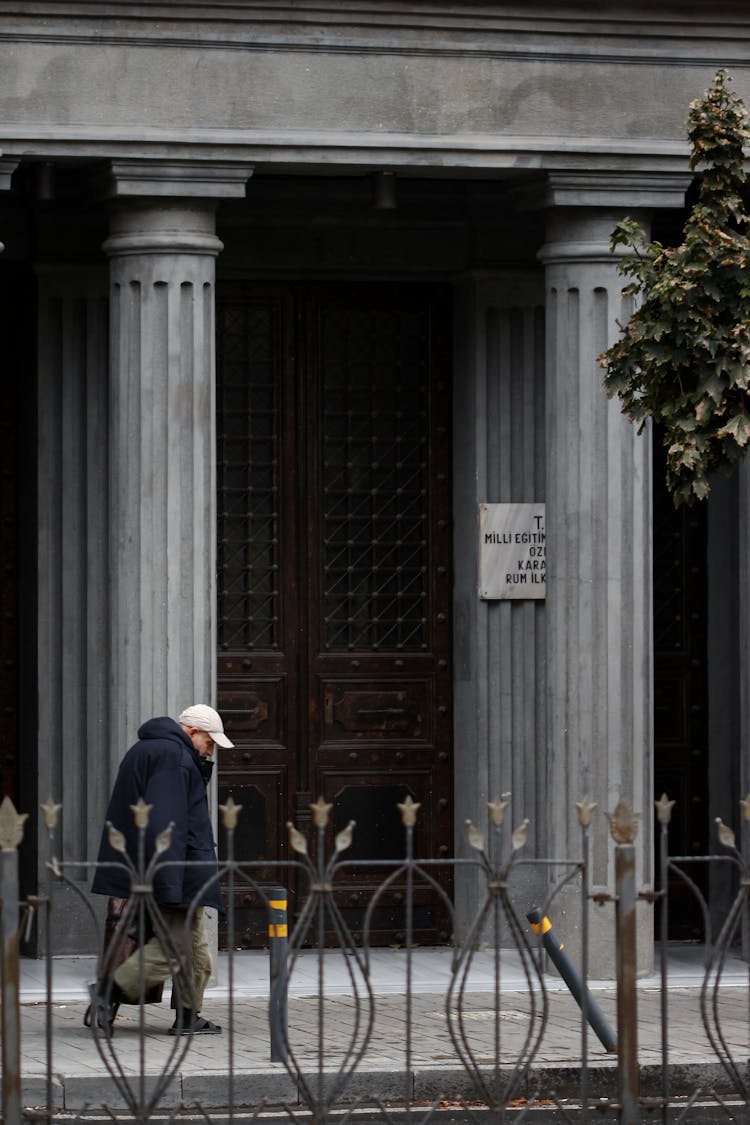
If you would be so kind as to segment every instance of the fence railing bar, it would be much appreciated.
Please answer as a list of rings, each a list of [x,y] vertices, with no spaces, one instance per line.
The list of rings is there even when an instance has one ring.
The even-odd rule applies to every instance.
[[[615,896],[617,983],[618,1087],[620,1107],[620,1125],[636,1125],[640,1120],[637,1016],[636,959],[636,921],[635,848],[632,843],[622,843],[615,846]]]

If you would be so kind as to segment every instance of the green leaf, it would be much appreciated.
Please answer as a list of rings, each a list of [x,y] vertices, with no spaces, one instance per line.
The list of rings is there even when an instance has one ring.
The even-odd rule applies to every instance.
[[[750,420],[744,412],[734,416],[719,432],[720,436],[728,435],[732,436],[739,446],[744,448],[750,438]]]

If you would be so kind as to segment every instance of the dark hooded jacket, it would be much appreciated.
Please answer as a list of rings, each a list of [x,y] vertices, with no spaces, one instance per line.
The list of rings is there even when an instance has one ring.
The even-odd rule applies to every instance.
[[[223,908],[217,880],[207,884],[217,870],[215,843],[209,815],[206,787],[212,764],[201,758],[187,733],[172,718],[161,717],[148,720],[138,731],[139,741],[129,749],[121,763],[105,818],[124,835],[128,854],[134,865],[138,866],[138,833],[131,808],[141,798],[152,807],[145,838],[145,865],[153,857],[156,838],[173,821],[171,846],[159,856],[159,867],[154,876],[154,897],[162,905],[187,904],[198,896],[203,905]],[[111,847],[105,823],[98,858],[99,863],[116,864],[97,868],[92,886],[94,893],[123,898],[130,896],[131,876],[122,855]]]

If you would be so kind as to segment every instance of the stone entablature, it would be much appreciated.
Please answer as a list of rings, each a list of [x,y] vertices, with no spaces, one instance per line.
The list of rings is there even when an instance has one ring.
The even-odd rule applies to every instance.
[[[6,45],[0,76],[0,143],[9,157],[121,157],[149,151],[163,160],[202,154],[288,168],[324,162],[332,170],[388,165],[398,169],[437,167],[508,174],[540,169],[641,167],[666,170],[685,165],[684,117],[688,103],[705,89],[718,65],[730,69],[741,97],[750,95],[749,31],[740,2],[713,6],[701,13],[687,13],[670,0],[638,11],[626,4],[609,5],[603,14],[570,5],[450,4],[327,4],[212,5],[210,19],[200,6],[171,3],[16,3],[9,14],[0,13],[0,41]],[[663,97],[665,73],[669,73],[669,99]]]

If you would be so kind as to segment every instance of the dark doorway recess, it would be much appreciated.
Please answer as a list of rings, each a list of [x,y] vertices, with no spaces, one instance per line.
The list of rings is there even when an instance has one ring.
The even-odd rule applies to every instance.
[[[0,265],[0,336],[3,342],[3,355],[0,371],[0,617],[0,796],[12,799],[18,811],[28,815],[19,856],[22,897],[37,890],[36,810],[38,806],[36,747],[37,654],[36,605],[37,543],[36,524],[36,351],[36,282],[30,270],[12,263]],[[24,953],[34,953],[37,932],[32,928],[32,936],[22,947]]]
[[[395,806],[408,795],[421,806],[414,844],[419,858],[441,858],[451,849],[451,558],[449,308],[444,290],[425,286],[229,284],[219,289],[217,307],[219,702],[236,749],[219,757],[219,786],[222,803],[230,794],[243,808],[236,848],[238,859],[270,860],[287,857],[287,820],[311,834],[310,804],[321,796],[333,806],[328,841],[353,818],[357,823],[350,858],[385,859],[403,855],[403,833]],[[356,936],[381,873],[348,875],[336,900]],[[237,947],[264,944],[267,922],[250,887],[241,887],[235,898]],[[447,921],[433,891],[418,890],[415,901],[418,941],[448,940]],[[373,919],[373,942],[399,942],[403,888],[393,886]]]
[[[13,299],[10,278],[0,277],[0,326],[3,331],[5,359],[0,368],[0,393],[2,400],[0,427],[0,658],[2,665],[0,682],[0,796],[7,796],[18,805],[18,770],[19,618],[18,522],[19,514],[18,477],[18,450],[21,388],[24,382],[18,368],[18,343],[8,311]]]
[[[676,510],[665,483],[665,454],[659,430],[654,433],[654,595],[655,757],[654,788],[657,799],[664,792],[675,801],[669,833],[671,855],[700,856],[709,852],[708,763],[707,596],[707,520],[705,503]],[[669,938],[675,940],[703,940],[703,923],[697,901],[683,880],[673,876],[670,880]],[[690,864],[690,876],[705,895],[707,884],[706,865]]]
[[[33,816],[37,802],[35,761],[29,760],[21,770],[19,746],[33,744],[35,737],[36,654],[35,639],[36,558],[35,505],[36,474],[35,381],[35,283],[30,271],[11,265],[0,269],[0,334],[3,344],[3,358],[0,364],[0,587],[0,761],[2,796],[9,796],[19,810]],[[21,861],[32,852],[33,831],[27,827]]]

